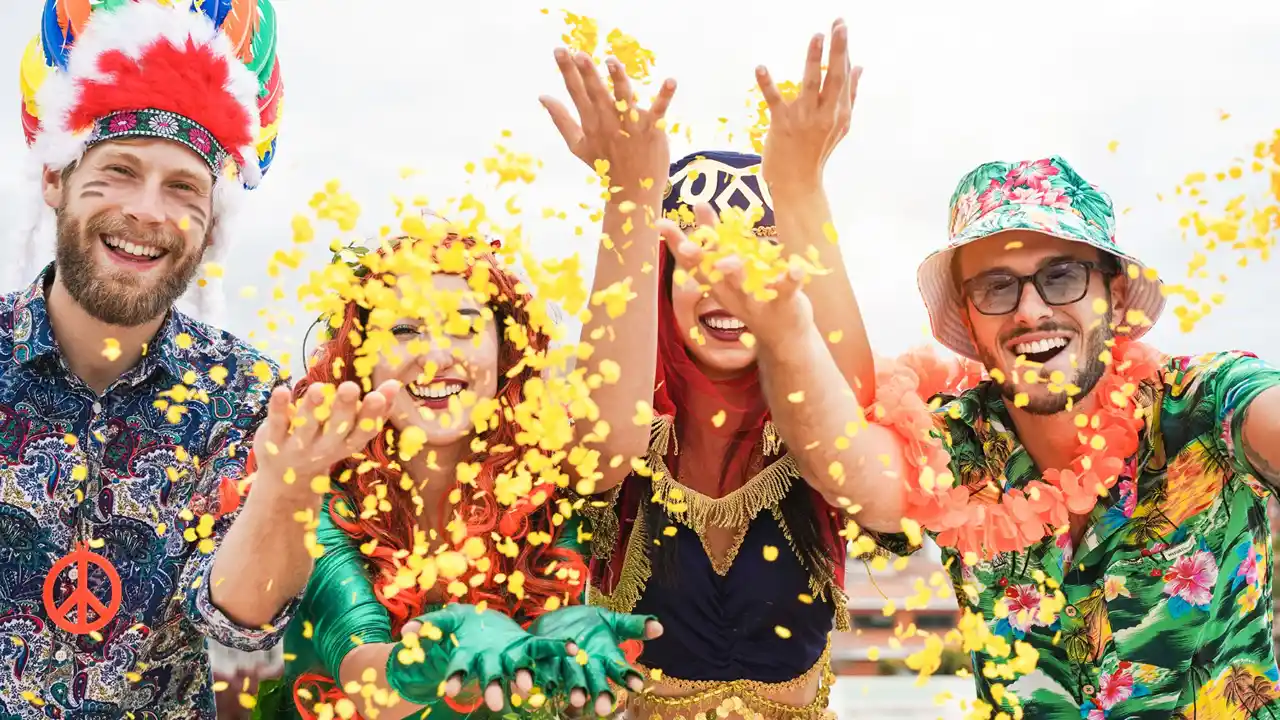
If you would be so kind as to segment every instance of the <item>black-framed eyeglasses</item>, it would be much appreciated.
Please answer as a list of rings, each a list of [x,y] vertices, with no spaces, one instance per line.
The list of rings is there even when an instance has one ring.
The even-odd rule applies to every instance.
[[[1057,261],[1042,267],[1034,274],[1021,276],[1005,271],[990,271],[965,281],[962,285],[963,293],[980,313],[987,315],[1001,315],[1011,313],[1019,306],[1026,283],[1031,282],[1044,302],[1051,306],[1069,305],[1078,301],[1084,297],[1089,288],[1090,270],[1096,270],[1105,276],[1108,272],[1097,263],[1085,261]]]

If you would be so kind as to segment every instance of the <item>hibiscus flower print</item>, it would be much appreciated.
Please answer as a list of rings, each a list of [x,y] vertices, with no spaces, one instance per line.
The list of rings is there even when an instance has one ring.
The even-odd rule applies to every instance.
[[[1054,188],[1048,188],[1043,191],[1041,202],[1042,206],[1068,210],[1071,206],[1071,201],[1070,196],[1060,189]]]
[[[109,122],[109,132],[114,133],[120,133],[127,132],[134,129],[137,124],[137,118],[135,114],[131,113],[125,113],[114,116]]]
[[[1103,673],[1100,677],[1097,692],[1097,701],[1102,710],[1106,710],[1132,696],[1134,689],[1134,677],[1127,669],[1120,669],[1113,673]]]
[[[1212,599],[1214,586],[1217,580],[1219,569],[1213,556],[1202,544],[1200,549],[1191,555],[1180,557],[1165,571],[1163,592],[1170,597],[1169,606],[1170,614],[1175,618],[1181,617],[1194,609],[1207,610]]]
[[[993,179],[986,190],[977,198],[981,208],[982,215],[990,211],[1006,204],[1008,197],[1008,190],[999,180]]]
[[[1049,178],[1058,175],[1059,171],[1047,158],[1035,161],[1025,161],[1020,163],[1006,174],[1011,185],[1017,186],[1022,185],[1027,185],[1039,190],[1047,189]]]
[[[1130,477],[1121,480],[1119,484],[1120,498],[1120,505],[1125,518],[1132,518],[1136,509],[1137,499],[1136,482]]]
[[[1242,586],[1260,586],[1261,578],[1265,578],[1264,548],[1261,544],[1257,544],[1247,541],[1238,545],[1234,554],[1241,561],[1233,577],[1232,589],[1235,590]]]
[[[188,133],[188,138],[197,149],[204,153],[208,153],[212,146],[210,137],[206,132],[198,128],[191,128]]]
[[[997,630],[1004,632],[1012,632],[1016,637],[1021,638],[1025,636],[1026,631],[1035,626],[1042,624],[1039,619],[1040,607],[1043,599],[1035,585],[1025,584],[1023,585],[1011,585],[1006,588],[1002,604],[1008,615],[997,622]]]
[[[1122,575],[1108,575],[1104,582],[1104,597],[1107,602],[1111,602],[1115,600],[1119,597],[1132,597],[1130,592],[1126,585],[1127,577]]]
[[[1009,201],[1017,204],[1036,205],[1043,205],[1043,192],[1034,187],[1028,186],[1013,188],[1009,197]]]

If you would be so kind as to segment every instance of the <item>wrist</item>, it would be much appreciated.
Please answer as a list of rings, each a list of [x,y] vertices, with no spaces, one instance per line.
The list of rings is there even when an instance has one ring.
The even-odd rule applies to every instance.
[[[762,352],[784,350],[797,344],[798,340],[810,331],[816,331],[813,320],[812,306],[801,290],[786,298],[780,298],[770,302],[761,319],[751,325],[750,330],[760,343]]]
[[[815,171],[776,173],[766,176],[765,181],[768,186],[770,194],[775,201],[806,197],[819,193],[824,192],[823,173],[820,169]]]
[[[244,513],[262,514],[268,518],[276,518],[283,514],[291,516],[295,511],[318,510],[323,500],[323,495],[314,491],[309,481],[304,482],[299,475],[292,484],[287,484],[284,478],[272,473],[265,473],[258,472],[249,487],[244,505]]]
[[[610,184],[609,205],[615,206],[623,202],[630,202],[640,206],[660,208],[667,179],[662,176],[655,177],[647,188],[640,182],[649,178],[640,174],[627,172],[618,176],[627,179],[623,184],[611,179]]]

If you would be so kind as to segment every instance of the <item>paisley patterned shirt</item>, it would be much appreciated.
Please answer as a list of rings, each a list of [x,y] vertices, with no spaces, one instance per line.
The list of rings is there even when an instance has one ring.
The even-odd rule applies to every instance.
[[[1280,372],[1248,353],[1232,352],[1196,358],[1172,357],[1162,369],[1162,382],[1144,388],[1145,406],[1159,409],[1145,429],[1139,449],[1110,495],[1096,507],[1078,548],[1066,533],[1021,553],[1009,553],[968,568],[952,549],[943,552],[962,610],[982,613],[995,640],[971,655],[979,698],[997,710],[1012,711],[1010,700],[997,686],[1012,692],[1027,718],[1062,720],[1105,720],[1280,717],[1280,680],[1272,647],[1271,532],[1265,506],[1272,488],[1260,482],[1240,446],[1245,408],[1263,391],[1280,385]],[[956,397],[945,397],[935,417],[936,435],[949,443],[951,472],[968,487],[981,488],[992,478],[1006,488],[1022,487],[1041,476],[1017,437],[1000,392],[988,381]],[[880,539],[897,554],[912,550],[901,535]],[[1033,671],[1014,660],[1030,649],[1039,654]]]
[[[297,601],[285,607],[268,629],[239,627],[212,605],[209,590],[215,549],[236,515],[235,481],[242,477],[252,434],[264,416],[269,391],[279,382],[277,366],[230,335],[171,312],[140,363],[99,396],[68,370],[52,334],[43,292],[53,274],[51,265],[31,287],[0,297],[0,720],[47,718],[162,720],[215,720],[206,637],[247,652],[273,646]],[[98,565],[72,565],[46,582],[55,565],[82,543],[113,566],[118,576],[118,610],[103,627],[91,632],[74,623],[111,615],[113,581]],[[66,617],[67,630],[54,623],[54,617]]]

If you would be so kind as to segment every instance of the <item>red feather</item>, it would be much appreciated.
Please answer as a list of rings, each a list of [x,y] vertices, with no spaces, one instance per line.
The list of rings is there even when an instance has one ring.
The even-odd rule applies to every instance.
[[[40,130],[40,120],[29,113],[27,109],[26,102],[20,100],[21,110],[22,124],[28,145],[33,144]]]
[[[275,62],[269,79],[266,85],[266,94],[259,98],[260,125],[265,128],[276,122],[279,112],[279,103],[282,92],[282,82],[280,64],[278,57]]]
[[[183,116],[203,126],[233,155],[240,166],[245,162],[239,148],[251,145],[254,139],[250,131],[252,120],[243,106],[226,90],[230,69],[226,60],[213,54],[209,48],[195,45],[189,37],[181,50],[166,40],[160,40],[144,50],[137,62],[118,50],[105,53],[98,59],[98,69],[110,79],[104,82],[87,79],[80,82],[80,102],[72,111],[68,120],[69,129],[74,131],[88,127],[97,119],[118,111],[147,108],[169,111]]]

